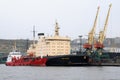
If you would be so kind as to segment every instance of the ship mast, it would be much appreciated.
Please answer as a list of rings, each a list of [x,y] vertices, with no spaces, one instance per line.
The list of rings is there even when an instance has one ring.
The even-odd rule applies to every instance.
[[[53,36],[59,36],[59,31],[60,27],[59,29],[58,24],[56,20],[55,31],[55,35]]]
[[[16,44],[16,39],[14,42],[13,51],[17,51]]]
[[[33,34],[33,48],[35,48],[35,34],[36,30],[35,32],[35,26],[33,26],[33,32],[32,30]]]

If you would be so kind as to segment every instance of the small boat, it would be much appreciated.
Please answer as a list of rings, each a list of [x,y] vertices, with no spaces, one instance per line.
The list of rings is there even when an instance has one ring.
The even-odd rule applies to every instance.
[[[15,44],[13,48],[13,51],[9,53],[8,58],[7,56],[7,60],[5,64],[7,65],[5,66],[23,66],[26,65],[24,66],[30,65],[30,63],[33,59],[33,57],[29,56],[24,56],[21,52],[16,49],[16,41]]]
[[[4,64],[6,62],[7,58],[7,57],[6,53],[0,52],[0,64]]]
[[[8,66],[45,66],[45,64],[47,60],[47,58],[37,57],[36,57],[31,53],[28,55],[24,55],[19,51],[16,49],[16,41],[15,44],[13,48],[13,51],[9,53],[9,54],[5,63],[7,67]]]
[[[7,66],[45,66],[45,64],[47,60],[47,58],[36,57],[29,55],[25,55],[27,56],[22,55],[22,53],[17,51],[12,51],[14,52],[10,52],[7,58],[6,65]]]

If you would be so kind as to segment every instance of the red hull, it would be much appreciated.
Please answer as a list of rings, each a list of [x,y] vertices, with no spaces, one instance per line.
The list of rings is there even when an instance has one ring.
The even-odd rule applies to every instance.
[[[33,66],[46,66],[46,64],[47,58],[36,58],[30,62],[30,65]]]
[[[9,66],[46,66],[46,64],[47,58],[42,58],[38,57],[34,58],[24,57],[25,58],[15,59],[10,62],[6,62],[6,65]]]

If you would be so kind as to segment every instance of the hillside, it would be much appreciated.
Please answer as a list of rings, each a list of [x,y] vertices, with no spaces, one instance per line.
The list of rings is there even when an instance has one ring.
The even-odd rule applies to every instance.
[[[16,41],[16,46],[18,50],[22,52],[26,52],[26,51],[31,43],[32,43],[32,41],[25,39],[27,40],[24,39],[12,40],[0,39],[0,52],[7,53],[8,53],[13,50],[13,47]]]

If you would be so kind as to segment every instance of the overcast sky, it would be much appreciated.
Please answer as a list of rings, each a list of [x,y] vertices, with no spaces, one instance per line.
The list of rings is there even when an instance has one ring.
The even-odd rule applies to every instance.
[[[54,33],[55,21],[57,20],[58,23],[60,28],[60,35],[63,36],[68,36],[72,39],[78,38],[79,35],[83,35],[84,39],[85,37],[86,39],[89,32],[93,26],[94,20],[96,15],[97,7],[100,6],[100,11],[98,19],[97,27],[96,31],[97,35],[99,31],[103,29],[110,2],[111,4],[112,2],[112,6],[109,18],[108,26],[106,36],[109,37],[120,37],[120,9],[119,11],[120,5],[120,0],[0,0],[0,39],[32,39],[32,31],[34,24],[36,27],[36,39],[37,37],[37,33],[41,33],[42,32],[46,34],[44,35],[53,35]]]

